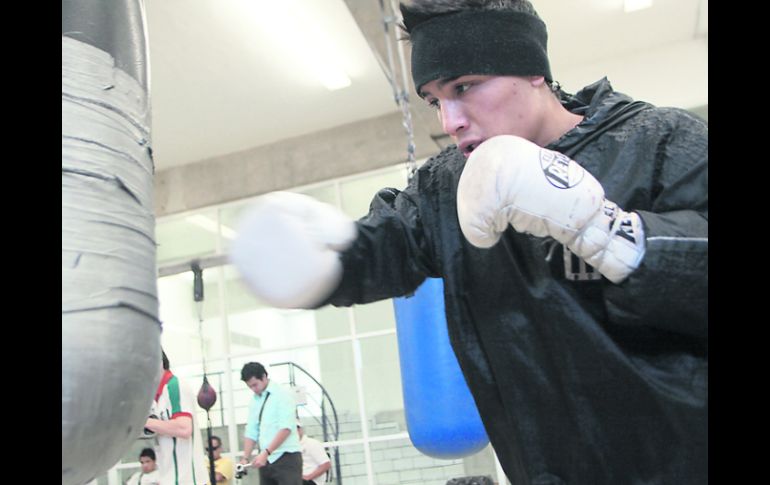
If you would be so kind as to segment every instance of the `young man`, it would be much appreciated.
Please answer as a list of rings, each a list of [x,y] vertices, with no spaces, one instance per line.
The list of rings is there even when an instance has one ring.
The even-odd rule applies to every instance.
[[[157,418],[148,418],[144,427],[156,434],[158,442],[158,462],[162,484],[189,485],[203,485],[207,483],[207,477],[201,436],[196,417],[196,397],[188,386],[170,371],[169,361],[164,351],[162,357],[163,373],[155,397],[152,412]]]
[[[222,456],[221,450],[222,442],[218,436],[211,436],[212,447],[212,451],[214,459],[215,477],[217,485],[223,484],[228,485],[232,484],[232,479],[234,475],[234,465],[233,460],[228,457]],[[207,466],[208,471],[208,460],[206,460]]]
[[[295,428],[296,416],[296,404],[291,394],[279,384],[271,381],[264,366],[257,362],[249,362],[242,367],[241,379],[254,393],[244,434],[244,455],[239,463],[246,465],[250,462],[253,467],[259,469],[260,484],[265,485],[302,485],[302,458],[298,435]],[[256,445],[259,449],[259,453],[252,460],[251,455]]]
[[[141,466],[141,470],[133,474],[126,483],[126,485],[160,485],[160,475],[156,463],[156,456],[154,450],[151,448],[145,448],[140,451],[139,459]]]
[[[297,431],[300,439],[303,467],[302,473],[303,485],[317,485],[325,482],[324,476],[331,467],[331,461],[322,444],[317,440],[306,435],[304,432],[301,422],[297,421]]]
[[[368,215],[353,223],[335,209],[297,194],[276,193],[262,197],[246,217],[230,254],[254,292],[274,306],[314,308],[329,303],[343,306],[409,294],[428,277],[442,277],[450,341],[497,456],[512,484],[707,483],[708,438],[708,137],[706,124],[682,110],[651,106],[614,91],[605,78],[570,96],[554,84],[546,52],[546,27],[527,0],[423,0],[401,8],[412,47],[412,74],[416,89],[436,109],[445,130],[457,143],[424,163],[404,190],[384,189],[373,198]]]

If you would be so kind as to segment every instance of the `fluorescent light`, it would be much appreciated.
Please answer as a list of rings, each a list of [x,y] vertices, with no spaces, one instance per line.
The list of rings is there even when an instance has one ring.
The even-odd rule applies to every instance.
[[[190,223],[198,226],[208,231],[217,234],[217,225],[215,221],[208,217],[200,214],[196,214],[185,218],[186,221]],[[237,234],[234,230],[227,226],[221,224],[221,232],[222,236],[233,241]]]
[[[255,24],[272,39],[275,39],[274,49],[277,57],[294,66],[301,66],[308,75],[316,79],[329,90],[337,90],[351,85],[351,80],[341,65],[341,54],[334,41],[333,34],[320,28],[317,21],[309,15],[307,6],[295,0],[263,0],[252,3]]]
[[[653,0],[624,0],[624,12],[628,13],[648,8],[652,6]]]
[[[343,71],[327,66],[316,66],[316,74],[321,82],[327,89],[332,90],[342,89],[351,85],[351,80]]]

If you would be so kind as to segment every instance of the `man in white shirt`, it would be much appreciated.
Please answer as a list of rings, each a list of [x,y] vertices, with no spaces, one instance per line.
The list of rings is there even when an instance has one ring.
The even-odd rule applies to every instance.
[[[331,468],[331,462],[323,446],[318,440],[309,437],[305,435],[300,422],[298,420],[297,425],[297,430],[300,437],[300,444],[302,452],[303,466],[302,473],[303,485],[319,485],[325,482],[323,475]]]
[[[208,478],[204,460],[204,455],[200,429],[197,423],[197,401],[192,389],[171,372],[168,358],[163,351],[162,356],[163,372],[160,384],[157,389],[152,409],[153,417],[148,418],[144,427],[157,435],[159,469],[162,476],[161,485],[206,485]]]
[[[126,483],[126,485],[160,485],[160,475],[157,468],[155,451],[151,448],[145,448],[140,452],[139,459],[141,466],[141,470],[133,474]]]

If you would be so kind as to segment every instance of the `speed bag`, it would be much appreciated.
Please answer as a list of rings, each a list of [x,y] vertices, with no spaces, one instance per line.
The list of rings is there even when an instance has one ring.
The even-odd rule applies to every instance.
[[[443,291],[443,280],[439,278],[428,278],[416,291],[413,296],[393,298],[395,312],[404,404],[408,431],[412,443],[421,453],[435,458],[454,459],[474,454],[484,448],[489,442],[475,404],[450,344],[446,321]]]

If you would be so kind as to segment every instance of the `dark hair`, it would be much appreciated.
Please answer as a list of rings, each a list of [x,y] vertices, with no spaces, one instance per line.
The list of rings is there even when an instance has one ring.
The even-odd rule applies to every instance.
[[[257,362],[249,362],[242,367],[241,374],[241,380],[245,382],[254,377],[260,380],[267,376],[267,372],[263,365]]]
[[[222,444],[222,439],[215,435],[212,435],[211,438],[212,442],[213,440],[217,440],[219,443],[221,447]]]
[[[145,448],[141,450],[139,457],[141,460],[141,457],[149,457],[151,460],[156,461],[156,455],[153,449],[151,448]]]
[[[168,359],[164,351],[162,349],[162,359],[163,369],[165,370],[169,370],[170,366],[169,360]]]
[[[527,13],[539,18],[535,8],[529,0],[412,0],[408,2],[401,2],[404,21],[401,27],[403,34],[402,40],[409,40],[409,33],[414,26],[436,16],[468,10],[503,10]]]

